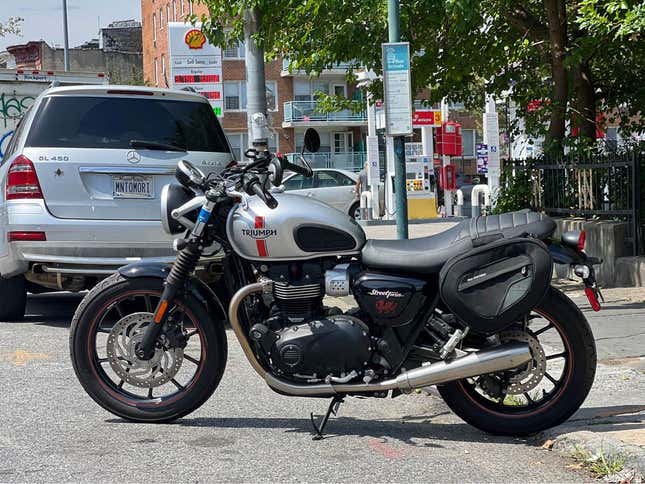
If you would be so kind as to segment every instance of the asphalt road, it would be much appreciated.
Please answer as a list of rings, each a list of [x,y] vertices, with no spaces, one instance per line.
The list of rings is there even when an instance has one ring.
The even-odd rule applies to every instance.
[[[230,332],[228,369],[215,395],[198,411],[172,425],[145,425],[128,423],[102,410],[83,392],[74,375],[69,358],[68,325],[79,296],[65,294],[30,297],[27,320],[20,323],[0,323],[0,423],[0,482],[116,481],[125,482],[247,481],[404,482],[422,481],[479,482],[538,482],[589,481],[591,477],[569,467],[573,462],[538,447],[541,441],[494,437],[479,432],[452,415],[438,398],[419,394],[384,400],[351,398],[341,406],[339,417],[331,420],[325,441],[311,441],[309,411],[321,415],[328,401],[282,397],[269,390],[251,370]]]

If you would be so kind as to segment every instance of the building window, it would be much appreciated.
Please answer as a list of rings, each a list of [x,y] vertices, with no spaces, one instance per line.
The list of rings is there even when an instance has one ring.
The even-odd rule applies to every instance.
[[[170,13],[170,6],[168,3],[166,6],[166,21],[167,23],[170,22],[171,18]]]
[[[315,101],[317,97],[317,93],[322,92],[329,95],[330,89],[329,83],[325,81],[315,80],[296,79],[294,82],[294,101]]]
[[[224,109],[230,111],[236,111],[244,109],[246,106],[246,99],[243,99],[243,95],[245,98],[246,90],[241,88],[243,81],[229,81],[223,83],[224,99]]]
[[[166,72],[166,66],[165,55],[163,54],[161,55],[162,69],[162,79],[164,84],[168,87]]]
[[[245,52],[244,43],[239,41],[235,41],[235,43],[225,48],[223,52],[223,57],[226,59],[245,59]]]
[[[463,158],[475,158],[475,129],[462,129],[462,136]]]
[[[246,91],[246,81],[224,81],[224,106],[225,110],[234,111],[245,110],[247,106]],[[277,81],[266,81],[266,89],[267,109],[270,111],[276,111],[278,99],[277,85]]]
[[[185,14],[185,0],[180,0],[180,14],[182,17],[182,21]]]
[[[189,11],[190,15],[193,15],[194,11],[194,9],[193,0],[188,0],[189,4]]]
[[[172,3],[173,17],[173,21],[177,21],[177,9],[176,0],[173,0]]]
[[[153,22],[153,41],[156,41],[157,39],[157,21],[156,14],[153,14],[152,18]]]
[[[159,11],[159,30],[162,30],[163,28],[164,19],[163,16],[163,9],[160,8]]]
[[[158,61],[156,57],[154,60],[154,80],[155,86],[158,86]]]

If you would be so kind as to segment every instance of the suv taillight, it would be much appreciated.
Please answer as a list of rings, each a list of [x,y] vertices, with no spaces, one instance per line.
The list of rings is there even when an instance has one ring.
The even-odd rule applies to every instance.
[[[6,186],[6,200],[25,199],[42,199],[43,195],[33,163],[29,159],[22,155],[20,155],[12,162],[9,168]]]

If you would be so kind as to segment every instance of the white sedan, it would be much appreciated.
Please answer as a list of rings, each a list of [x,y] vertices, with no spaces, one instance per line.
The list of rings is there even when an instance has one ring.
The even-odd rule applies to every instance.
[[[315,176],[308,178],[300,174],[291,173],[285,176],[283,183],[285,192],[311,197],[324,202],[335,208],[356,218],[360,218],[360,207],[359,200],[355,189],[359,174],[344,170],[323,168],[313,170]]]

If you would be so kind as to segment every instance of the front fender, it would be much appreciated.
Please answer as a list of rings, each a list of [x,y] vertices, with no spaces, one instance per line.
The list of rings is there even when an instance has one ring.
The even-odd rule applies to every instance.
[[[211,316],[225,323],[229,323],[227,313],[220,299],[210,287],[198,278],[193,276],[186,284],[186,290],[209,309],[208,311]],[[171,268],[168,264],[144,261],[125,266],[118,269],[119,274],[125,278],[130,279],[151,277],[165,280]]]

